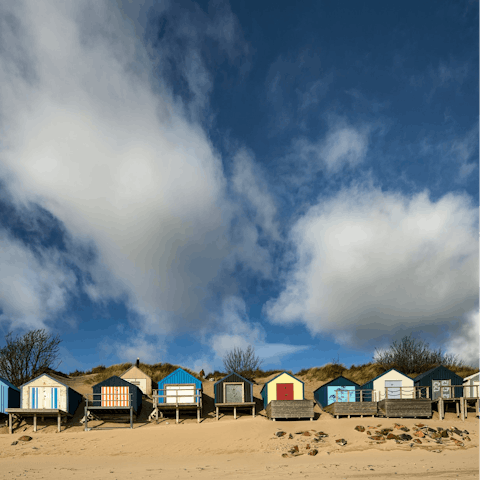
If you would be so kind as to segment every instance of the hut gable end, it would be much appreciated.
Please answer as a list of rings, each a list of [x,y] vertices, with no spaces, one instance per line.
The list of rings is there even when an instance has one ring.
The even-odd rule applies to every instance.
[[[139,387],[145,395],[151,395],[152,391],[152,379],[138,367],[134,365],[127,370],[119,377]]]
[[[215,403],[224,403],[226,402],[224,393],[225,389],[225,385],[230,384],[241,384],[243,387],[243,402],[253,402],[253,383],[243,377],[235,372],[232,372],[214,384],[214,389]]]
[[[345,387],[347,390],[351,390],[355,391],[360,389],[360,387],[357,383],[342,376],[340,376],[324,384],[314,391],[314,397],[317,403],[323,408],[334,402],[330,397],[329,392],[331,393],[337,388]],[[347,396],[347,400],[354,402],[356,398],[355,394]]]

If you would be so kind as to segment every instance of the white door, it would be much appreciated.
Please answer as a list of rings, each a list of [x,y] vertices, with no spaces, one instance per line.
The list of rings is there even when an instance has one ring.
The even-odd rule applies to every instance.
[[[400,399],[401,397],[401,391],[400,387],[402,387],[402,380],[385,380],[385,387],[389,389],[387,390],[386,388],[385,393],[386,398],[391,399]]]
[[[195,393],[195,385],[166,385],[165,387],[166,403],[171,404],[196,404]]]

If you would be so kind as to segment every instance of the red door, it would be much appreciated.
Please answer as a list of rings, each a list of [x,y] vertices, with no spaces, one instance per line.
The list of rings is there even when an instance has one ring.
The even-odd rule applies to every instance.
[[[293,384],[289,383],[290,384],[277,384],[277,400],[294,400],[293,389]]]

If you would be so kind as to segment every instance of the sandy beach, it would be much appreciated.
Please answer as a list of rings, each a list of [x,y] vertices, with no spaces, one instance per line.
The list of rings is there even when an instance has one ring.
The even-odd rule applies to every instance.
[[[405,419],[361,417],[335,419],[315,407],[316,417],[315,421],[269,421],[259,407],[257,416],[253,418],[245,412],[236,420],[227,412],[217,423],[212,413],[205,415],[199,425],[192,414],[176,425],[174,419],[167,418],[151,423],[146,420],[152,406],[145,399],[143,410],[132,431],[126,423],[90,422],[92,430],[85,432],[79,422],[82,412],[81,408],[60,434],[56,432],[56,424],[40,425],[35,434],[30,421],[24,422],[10,436],[5,427],[0,428],[0,478],[82,478],[97,479],[162,478],[173,479],[202,478],[209,479],[272,478],[310,478],[355,479],[365,478],[386,479],[394,475],[400,478],[424,477],[473,479],[479,477],[478,422],[472,411],[463,423],[453,412],[448,412],[444,420],[440,421],[435,411],[432,419]],[[401,434],[395,423],[407,427],[410,435],[419,423],[432,428],[457,428],[462,431],[468,431],[468,438],[461,447],[452,440],[444,440],[441,445],[431,438],[421,438],[422,444],[389,440],[381,444],[371,440],[366,433],[387,428],[394,428],[393,434]],[[211,408],[213,387],[211,383],[205,381],[204,392],[206,412]],[[306,382],[306,397],[310,397],[318,382]],[[75,386],[85,394],[90,387],[77,382]],[[22,435],[32,436],[31,442],[18,441]],[[354,430],[358,425],[365,426],[365,433]],[[337,444],[339,438],[348,442],[343,447]],[[293,456],[289,453],[295,445],[299,451]],[[255,386],[255,396],[259,396],[260,384]],[[314,449],[319,452],[315,455],[307,455]],[[285,435],[278,437],[277,431],[284,431]],[[321,431],[329,436],[318,436]]]

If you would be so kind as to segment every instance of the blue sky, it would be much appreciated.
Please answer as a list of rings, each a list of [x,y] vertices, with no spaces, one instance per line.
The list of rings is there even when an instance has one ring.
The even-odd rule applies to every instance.
[[[338,360],[349,366],[370,361],[374,351],[409,333],[478,366],[478,4],[474,2],[276,2],[118,2],[6,2],[0,8],[0,334],[44,327],[63,338],[61,370],[70,371],[126,361],[169,362],[200,370],[221,369],[223,355],[233,347],[253,345],[266,367],[298,370]]]

